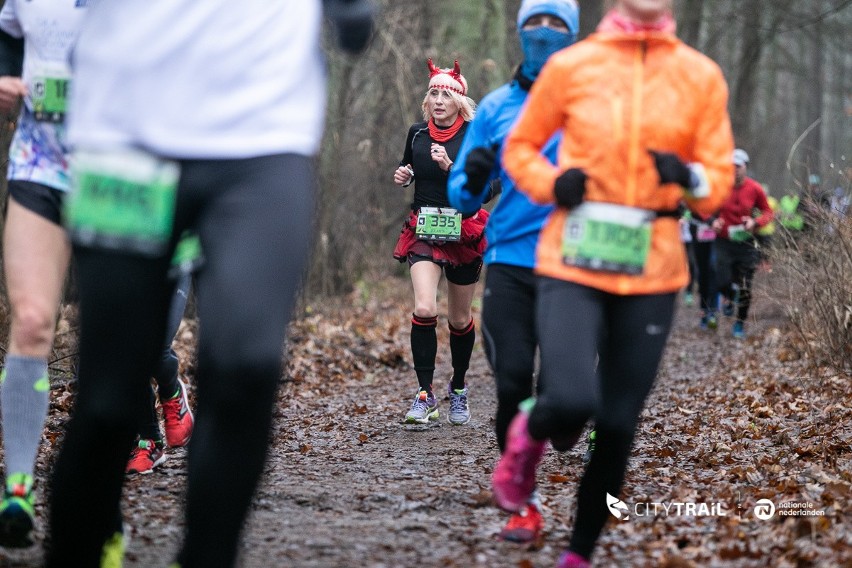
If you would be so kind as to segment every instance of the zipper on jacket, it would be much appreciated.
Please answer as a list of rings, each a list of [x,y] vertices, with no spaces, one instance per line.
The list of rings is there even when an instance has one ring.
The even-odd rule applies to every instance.
[[[620,94],[616,94],[610,101],[612,116],[612,121],[613,135],[615,140],[620,143],[624,140],[625,136],[624,129],[624,102]]]
[[[636,50],[634,58],[630,125],[628,145],[628,161],[625,205],[635,206],[636,200],[638,164],[641,150],[640,145],[642,106],[642,100],[644,76],[644,64],[646,45],[643,40]]]
[[[635,206],[636,202],[638,164],[641,150],[640,146],[643,84],[644,80],[644,66],[647,47],[646,41],[642,41],[635,51],[633,71],[631,110],[628,146],[628,160],[625,204],[629,206]],[[617,281],[617,287],[623,293],[627,293],[629,276],[619,275]]]

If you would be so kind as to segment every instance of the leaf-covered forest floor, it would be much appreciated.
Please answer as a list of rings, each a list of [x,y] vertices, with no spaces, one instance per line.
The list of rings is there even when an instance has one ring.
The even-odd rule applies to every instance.
[[[498,452],[492,426],[495,403],[492,378],[479,343],[468,374],[473,418],[467,426],[451,427],[444,418],[428,428],[401,424],[416,386],[408,348],[410,284],[401,278],[363,284],[347,297],[310,306],[291,326],[289,356],[277,405],[268,464],[243,536],[241,567],[552,567],[569,538],[584,445],[564,454],[549,451],[538,475],[546,525],[544,545],[534,551],[495,539],[507,516],[491,504],[490,477]],[[809,363],[804,347],[771,299],[771,274],[761,273],[746,341],[731,339],[729,319],[722,318],[717,333],[698,330],[699,310],[681,305],[657,382],[642,419],[621,498],[632,511],[628,521],[609,520],[595,555],[595,566],[653,567],[852,566],[852,440],[851,377]],[[182,530],[181,503],[185,482],[185,450],[168,450],[169,460],[151,475],[127,477],[123,510],[132,536],[125,568],[166,566],[174,558]],[[61,372],[74,348],[73,315],[70,309],[60,323],[50,414],[38,463],[38,539],[44,539],[48,473],[73,399],[74,382]],[[727,516],[636,516],[636,503],[715,503]],[[754,509],[759,499],[809,505],[823,516],[756,518]],[[436,392],[443,392],[450,374],[446,306],[441,303]],[[182,358],[182,372],[192,381],[196,321],[184,320],[175,345]],[[41,546],[19,551],[0,550],[0,567],[34,567],[42,564]]]

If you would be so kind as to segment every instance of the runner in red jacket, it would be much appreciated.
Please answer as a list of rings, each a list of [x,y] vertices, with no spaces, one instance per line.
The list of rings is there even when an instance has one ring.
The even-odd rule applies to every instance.
[[[751,285],[756,267],[759,261],[759,253],[754,235],[757,230],[770,222],[773,217],[773,211],[760,184],[746,175],[749,158],[745,150],[737,149],[732,156],[735,167],[735,179],[732,192],[720,209],[713,223],[713,228],[717,231],[716,250],[717,281],[719,285],[719,290],[727,300],[722,312],[729,316],[734,314],[735,304],[737,309],[736,320],[733,325],[732,333],[735,338],[744,338],[744,323],[750,307]],[[754,218],[752,213],[755,208],[761,212],[760,217]]]

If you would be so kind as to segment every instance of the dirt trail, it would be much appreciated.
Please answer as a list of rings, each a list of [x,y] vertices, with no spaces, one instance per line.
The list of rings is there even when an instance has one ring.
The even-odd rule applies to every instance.
[[[495,400],[490,372],[478,344],[469,373],[473,417],[469,425],[454,427],[446,422],[447,401],[443,401],[441,421],[425,428],[401,424],[417,382],[408,364],[407,283],[402,279],[387,286],[361,290],[339,305],[327,305],[293,325],[288,381],[281,391],[268,464],[244,537],[241,567],[552,567],[570,534],[577,478],[582,474],[581,447],[564,454],[549,452],[539,473],[547,530],[544,547],[528,551],[494,538],[506,518],[490,501],[490,476],[497,453],[493,424]],[[834,566],[852,562],[848,527],[852,474],[852,419],[842,400],[849,400],[849,380],[828,375],[809,379],[777,312],[759,299],[747,341],[731,340],[728,320],[715,335],[697,330],[698,310],[681,308],[658,382],[645,411],[623,496],[626,502],[655,501],[722,502],[728,517],[656,517],[607,524],[595,561],[598,566]],[[183,451],[178,450],[154,474],[127,480],[124,509],[133,533],[126,568],[166,566],[173,557],[180,535],[180,503],[185,480]],[[824,517],[757,520],[752,513],[756,499],[810,500],[826,512]],[[439,316],[439,357],[435,389],[443,393],[450,373],[445,316]],[[0,566],[40,566],[39,547],[7,556],[0,551]],[[180,348],[192,348],[186,335]],[[63,417],[51,416],[55,429]]]

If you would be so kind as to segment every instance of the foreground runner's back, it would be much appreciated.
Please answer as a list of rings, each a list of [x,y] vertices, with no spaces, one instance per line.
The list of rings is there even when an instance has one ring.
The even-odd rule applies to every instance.
[[[132,404],[147,395],[148,382],[161,352],[172,288],[167,278],[171,255],[184,229],[197,232],[207,262],[196,277],[199,314],[203,325],[199,339],[197,380],[198,412],[190,447],[185,539],[177,560],[181,567],[233,566],[240,532],[264,462],[285,330],[310,246],[314,185],[313,161],[322,131],[325,72],[318,43],[322,10],[319,0],[178,1],[163,3],[129,0],[93,5],[75,53],[75,87],[70,109],[69,138],[77,156],[77,182],[66,213],[73,240],[81,301],[80,374],[77,407],[54,471],[51,517],[52,544],[47,566],[96,566],[104,543],[111,535],[130,443],[145,415]],[[366,1],[326,1],[327,14],[338,19],[342,47],[357,51],[369,37],[372,13]]]

